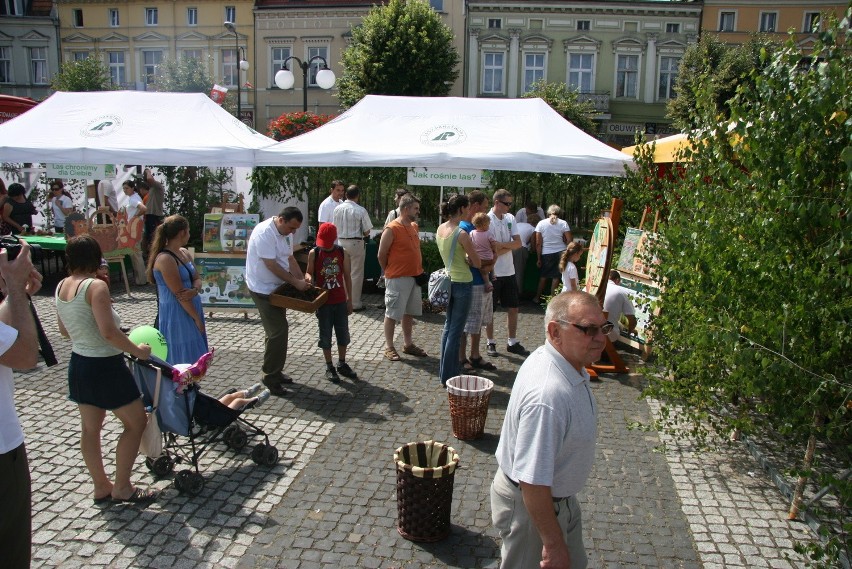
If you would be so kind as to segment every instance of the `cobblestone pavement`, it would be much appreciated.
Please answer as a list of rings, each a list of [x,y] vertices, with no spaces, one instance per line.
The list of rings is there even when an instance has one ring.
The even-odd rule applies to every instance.
[[[500,370],[484,374],[495,382],[484,437],[474,441],[457,441],[452,435],[447,398],[437,379],[437,349],[443,317],[426,314],[415,326],[415,341],[431,355],[422,359],[404,355],[400,363],[384,360],[378,295],[366,295],[367,309],[350,317],[352,341],[347,359],[361,379],[333,384],[325,380],[314,315],[291,313],[288,372],[297,381],[286,397],[274,398],[245,416],[267,432],[282,456],[276,467],[257,466],[249,459],[249,448],[236,452],[218,443],[207,451],[200,462],[206,485],[197,498],[177,493],[169,477],[157,480],[138,459],[133,480],[165,491],[160,500],[146,509],[128,505],[92,506],[92,488],[79,451],[79,421],[76,409],[65,397],[69,343],[59,337],[49,290],[34,300],[61,364],[16,375],[16,399],[25,430],[33,480],[33,567],[222,567],[307,569],[317,567],[492,567],[499,567],[499,540],[490,522],[489,487],[496,465],[493,455],[513,379],[522,359],[503,350],[494,360]],[[804,562],[792,552],[793,541],[814,539],[805,525],[786,521],[784,500],[741,447],[718,453],[695,455],[687,442],[628,427],[650,421],[658,405],[639,398],[642,377],[635,374],[609,377],[593,385],[600,409],[598,454],[590,482],[581,496],[586,542],[592,568],[675,567],[800,567]],[[408,442],[431,439],[455,446],[462,465],[455,475],[451,536],[437,544],[407,542],[396,532],[394,449]],[[202,386],[212,395],[253,383],[259,379],[263,333],[257,315],[216,314],[207,324],[216,359]],[[156,311],[153,287],[136,287],[130,300],[115,287],[115,306],[127,326],[150,324]],[[531,307],[522,309],[518,334],[530,350],[542,342],[542,310]],[[103,443],[109,473],[119,429],[117,420],[108,415]],[[497,339],[505,341],[505,315],[497,313]]]

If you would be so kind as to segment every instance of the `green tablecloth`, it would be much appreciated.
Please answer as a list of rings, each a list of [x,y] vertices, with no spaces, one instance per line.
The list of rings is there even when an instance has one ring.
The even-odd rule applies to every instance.
[[[26,235],[19,235],[18,237],[30,244],[36,244],[41,245],[42,249],[56,251],[64,251],[66,246],[66,241],[64,236],[48,236]]]

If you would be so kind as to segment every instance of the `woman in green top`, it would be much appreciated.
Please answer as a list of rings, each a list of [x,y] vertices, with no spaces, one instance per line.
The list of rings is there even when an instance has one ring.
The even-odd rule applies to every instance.
[[[447,380],[459,374],[460,366],[459,357],[461,337],[471,304],[472,292],[472,275],[470,267],[479,268],[481,263],[469,235],[459,227],[459,222],[466,217],[469,206],[469,199],[463,195],[453,195],[448,201],[441,204],[441,216],[448,221],[439,226],[436,232],[436,239],[439,251],[451,281],[450,295],[441,342],[440,377],[442,385],[446,385]]]

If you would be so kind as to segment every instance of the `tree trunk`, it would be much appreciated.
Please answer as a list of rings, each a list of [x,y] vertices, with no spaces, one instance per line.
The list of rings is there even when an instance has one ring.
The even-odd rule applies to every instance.
[[[816,433],[824,424],[824,417],[821,412],[815,411],[814,415],[811,433],[808,440],[803,466],[803,471],[810,471],[812,465],[815,452],[816,440]],[[788,520],[793,520],[797,518],[803,499],[803,494],[805,485],[809,479],[809,475],[802,474],[798,479],[788,514]]]

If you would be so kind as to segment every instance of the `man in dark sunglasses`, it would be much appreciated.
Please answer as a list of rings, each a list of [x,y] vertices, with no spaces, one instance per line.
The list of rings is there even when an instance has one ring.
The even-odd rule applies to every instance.
[[[614,326],[606,320],[596,297],[581,291],[571,291],[551,299],[545,314],[546,344],[537,349],[525,360],[516,377],[506,412],[496,455],[498,466],[491,489],[492,520],[502,539],[501,554],[503,567],[551,566],[584,569],[588,564],[582,536],[581,510],[575,495],[585,486],[593,465],[597,432],[597,409],[586,367],[599,359],[606,342],[606,333]]]

